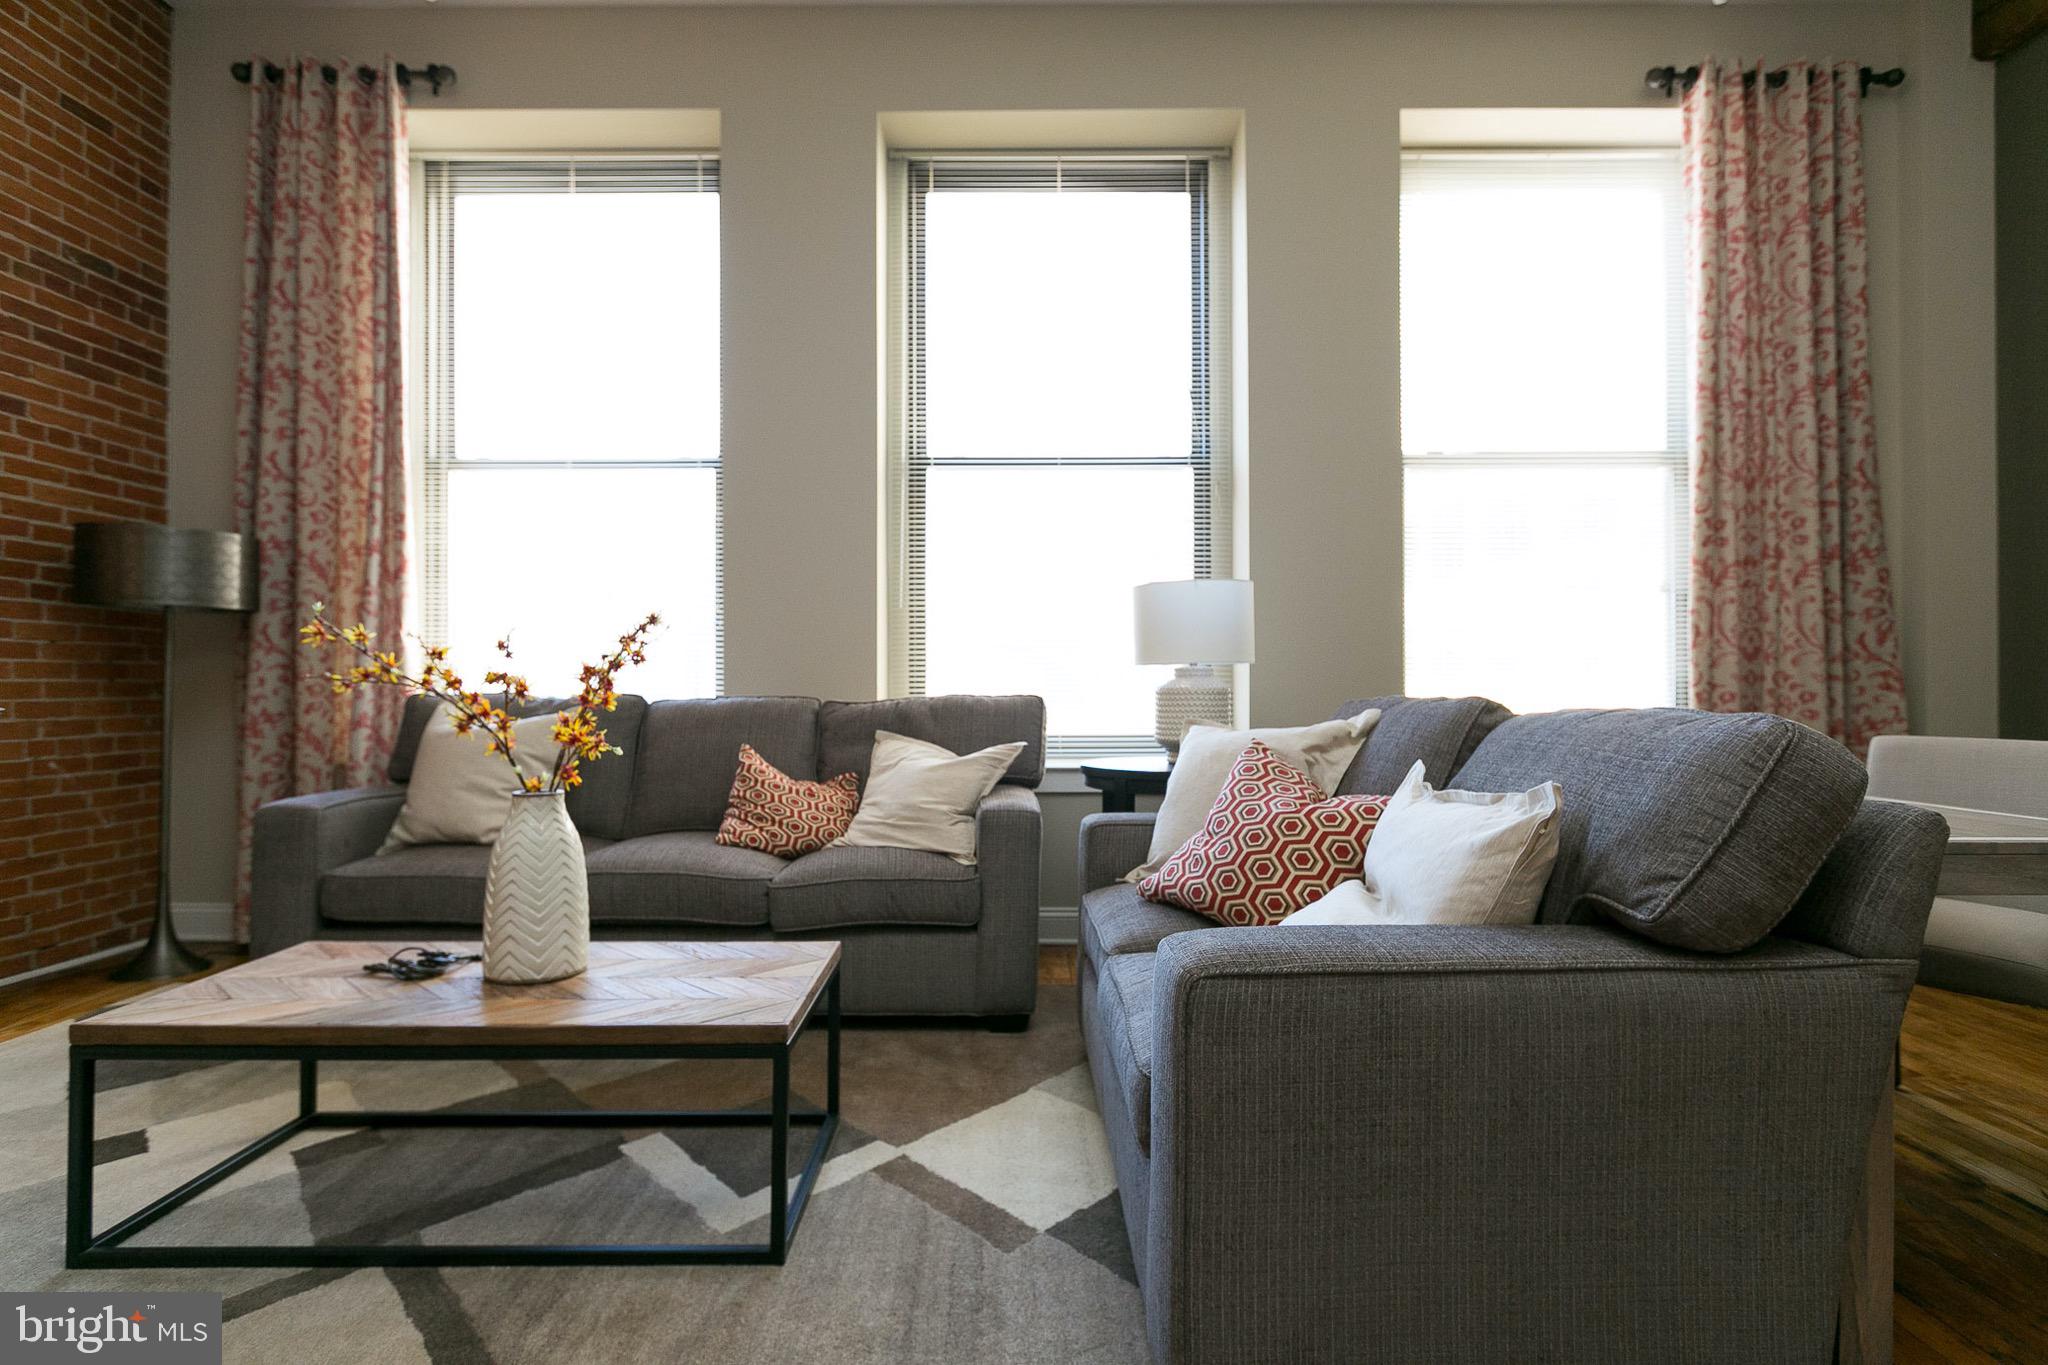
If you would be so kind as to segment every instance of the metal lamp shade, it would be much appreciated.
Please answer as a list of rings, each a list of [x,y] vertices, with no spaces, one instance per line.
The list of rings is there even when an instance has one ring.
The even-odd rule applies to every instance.
[[[80,523],[74,527],[74,597],[77,602],[123,609],[185,608],[237,612],[253,611],[257,604],[256,556],[249,538],[236,533],[207,530],[180,530],[139,522]]]

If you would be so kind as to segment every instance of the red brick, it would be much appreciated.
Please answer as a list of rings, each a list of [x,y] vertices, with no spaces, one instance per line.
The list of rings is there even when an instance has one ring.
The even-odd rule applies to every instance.
[[[0,4],[0,370],[0,671],[8,712],[0,717],[0,783],[11,794],[0,822],[0,977],[132,942],[143,934],[154,903],[162,624],[151,614],[104,612],[68,601],[70,527],[88,519],[163,519],[165,508],[165,347],[170,13],[160,0],[34,0],[30,5]]]

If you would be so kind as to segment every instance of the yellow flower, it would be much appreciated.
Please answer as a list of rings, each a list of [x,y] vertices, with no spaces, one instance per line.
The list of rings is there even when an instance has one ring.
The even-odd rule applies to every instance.
[[[539,793],[542,789],[542,780],[537,776],[528,775],[524,780],[524,789],[530,793]]]

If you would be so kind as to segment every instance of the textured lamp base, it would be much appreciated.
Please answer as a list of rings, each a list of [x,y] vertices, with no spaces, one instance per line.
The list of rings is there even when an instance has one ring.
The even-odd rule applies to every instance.
[[[1227,727],[1233,722],[1231,686],[1228,669],[1224,666],[1195,664],[1177,667],[1173,678],[1160,686],[1157,692],[1155,737],[1169,755],[1176,756],[1185,732],[1193,724],[1209,724]]]

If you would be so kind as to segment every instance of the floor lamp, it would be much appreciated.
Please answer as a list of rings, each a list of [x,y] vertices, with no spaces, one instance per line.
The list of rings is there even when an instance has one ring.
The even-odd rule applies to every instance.
[[[246,613],[257,603],[256,558],[249,538],[232,532],[175,530],[145,522],[80,523],[74,527],[74,600],[120,610],[161,610],[164,620],[159,819],[159,859],[156,914],[148,942],[138,954],[111,975],[114,980],[149,980],[183,975],[203,969],[209,962],[179,943],[171,918],[170,865],[172,719],[172,611],[182,608]]]

